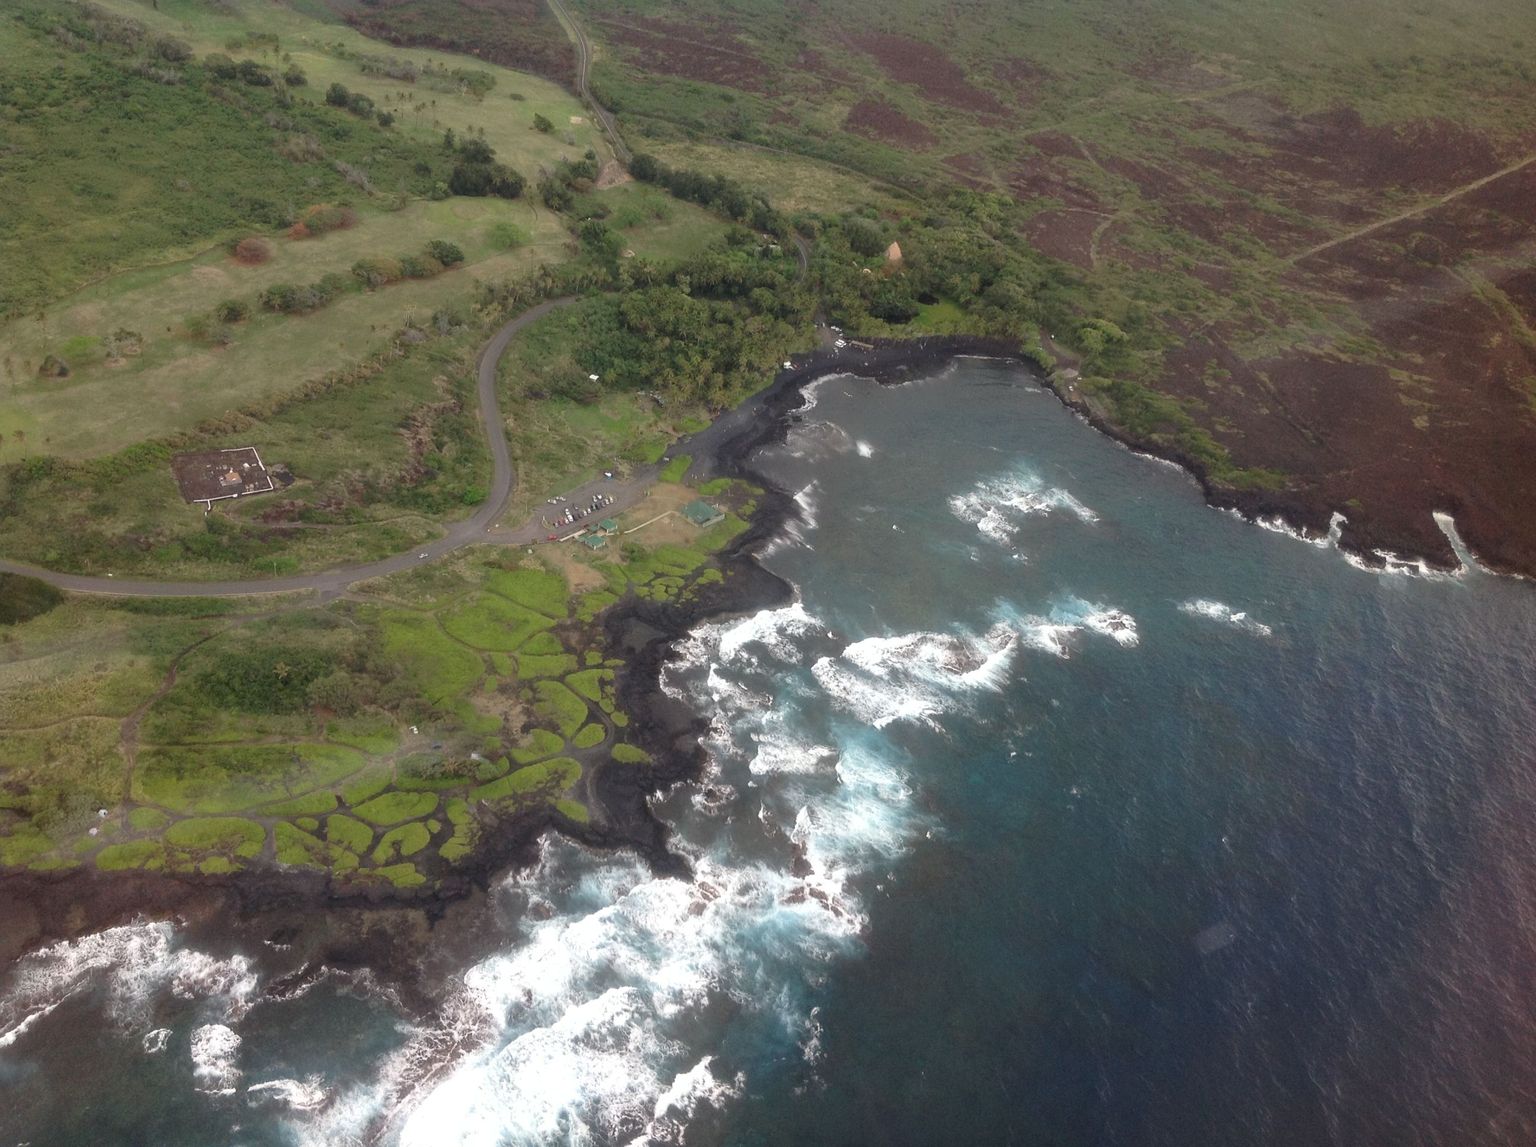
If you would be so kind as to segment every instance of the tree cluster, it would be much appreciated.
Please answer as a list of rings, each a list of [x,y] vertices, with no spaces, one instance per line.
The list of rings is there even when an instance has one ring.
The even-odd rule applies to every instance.
[[[629,169],[635,179],[660,186],[677,198],[696,203],[761,232],[787,237],[791,229],[787,220],[773,208],[766,198],[749,191],[735,180],[723,175],[710,175],[686,169],[673,169],[652,155],[643,153],[633,156]]]
[[[465,138],[456,141],[449,132],[445,137],[445,146],[454,153],[455,163],[448,181],[448,187],[452,194],[475,197],[494,196],[506,199],[515,199],[521,195],[526,184],[524,177],[512,168],[496,161],[494,150],[483,139]]]

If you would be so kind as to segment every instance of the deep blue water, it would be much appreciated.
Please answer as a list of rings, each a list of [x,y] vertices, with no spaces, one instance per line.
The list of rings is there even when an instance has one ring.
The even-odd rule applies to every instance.
[[[79,993],[0,1048],[0,1088],[23,1098],[0,1113],[0,1141],[201,1143],[347,1143],[381,1110],[399,1111],[387,1138],[404,1143],[974,1144],[1524,1144],[1536,1142],[1536,589],[1478,573],[1435,579],[1363,572],[1337,553],[1210,511],[1181,472],[1126,452],[1081,424],[1011,367],[967,360],[940,379],[884,390],[854,379],[825,380],[787,443],[760,462],[808,511],[763,560],[800,589],[795,606],[707,626],[683,645],[666,682],[712,717],[710,776],[659,803],[698,872],[695,883],[653,879],[636,863],[551,842],[535,868],[499,889],[506,937],[499,955],[471,969],[440,1022],[411,1028],[363,987],[324,986],[296,1000],[266,1001],[259,971],[191,951],[173,929],[104,937],[94,964],[79,952],[48,955],[8,997],[50,999],[43,985],[74,984]],[[83,1115],[68,1104],[83,1063],[99,1063],[110,1101]]]

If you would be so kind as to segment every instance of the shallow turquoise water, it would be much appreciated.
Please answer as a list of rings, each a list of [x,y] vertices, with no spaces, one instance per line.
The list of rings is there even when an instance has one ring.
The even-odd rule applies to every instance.
[[[1059,1144],[1519,1144],[1536,1140],[1532,745],[1536,742],[1536,591],[1482,574],[1435,580],[1363,572],[1324,549],[1210,511],[1182,473],[1118,449],[1006,366],[968,360],[938,379],[886,391],[853,379],[824,380],[788,441],[761,463],[808,511],[763,560],[800,588],[795,606],[707,626],[683,645],[666,684],[713,718],[711,776],[660,803],[699,879],[655,880],[634,862],[551,843],[537,868],[499,889],[507,933],[500,955],[470,969],[444,1017],[413,1029],[363,986],[329,985],[290,1001],[267,1001],[259,973],[187,952],[182,938],[105,945],[97,965],[55,954],[45,970],[78,992],[0,1049],[0,1087],[24,1098],[0,1115],[0,1141],[226,1143],[353,1142],[395,1109],[386,1139],[404,1143]],[[94,1110],[70,1107],[84,1063],[103,1065]],[[218,1024],[235,1038],[220,1064],[202,1030]],[[423,1081],[419,1065],[446,1061],[451,1069]]]

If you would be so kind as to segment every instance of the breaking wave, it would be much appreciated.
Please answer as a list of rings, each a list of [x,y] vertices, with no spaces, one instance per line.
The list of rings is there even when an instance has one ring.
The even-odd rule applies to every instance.
[[[1056,513],[1066,513],[1085,523],[1097,522],[1097,515],[1065,490],[1047,487],[1039,477],[1027,471],[1017,471],[1007,475],[982,481],[970,491],[952,496],[948,502],[951,512],[960,519],[976,526],[979,532],[1001,545],[1012,546],[1027,518]]]
[[[232,1022],[241,1018],[255,1001],[260,981],[250,961],[241,954],[219,959],[198,950],[179,946],[174,926],[166,922],[124,925],[42,948],[18,962],[0,1004],[0,1030],[19,1036],[25,1015],[37,1018],[67,998],[90,989],[104,992],[108,1017],[124,1031],[150,1033],[156,998],[166,992],[179,999],[204,1001],[211,1018]]]
[[[1189,615],[1208,619],[1260,637],[1272,636],[1272,627],[1251,617],[1244,611],[1236,611],[1224,603],[1208,599],[1191,599],[1180,604],[1178,609]]]
[[[696,630],[664,675],[666,687],[711,717],[709,787],[724,790],[725,815],[679,814],[675,844],[692,861],[692,881],[657,878],[635,860],[592,855],[564,842],[546,843],[537,868],[508,880],[502,892],[540,907],[524,915],[522,942],[470,969],[457,999],[459,1035],[438,1034],[459,1047],[443,1074],[426,1080],[412,1097],[400,1086],[322,1120],[334,1137],[343,1122],[397,1104],[405,1111],[400,1144],[602,1143],[679,1144],[692,1122],[728,1108],[746,1089],[752,1065],[732,1059],[730,1032],[749,1025],[754,1047],[765,1042],[811,1071],[819,1034],[813,1010],[830,962],[856,955],[867,920],[865,886],[909,846],[922,827],[898,750],[865,728],[824,713],[825,729],[807,716],[823,698],[821,646],[833,640],[825,625],[798,604]],[[925,713],[959,707],[967,690],[996,688],[1016,638],[1002,629],[980,638],[921,633],[853,642],[834,658],[844,671],[885,689],[922,688]],[[412,1054],[419,1059],[442,1050],[420,1037]]]

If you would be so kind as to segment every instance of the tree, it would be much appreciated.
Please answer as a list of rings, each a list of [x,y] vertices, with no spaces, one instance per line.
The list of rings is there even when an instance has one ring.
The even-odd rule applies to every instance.
[[[271,72],[265,67],[252,60],[243,60],[237,66],[237,72],[242,81],[250,86],[267,87],[273,86],[274,80]]]
[[[533,125],[535,129],[541,133],[548,134],[553,130],[553,124],[551,120],[538,112],[533,117]]]
[[[464,254],[458,246],[445,240],[438,239],[430,241],[427,245],[427,253],[445,267],[456,265],[464,261]]]
[[[632,157],[629,167],[630,174],[637,180],[644,182],[660,182],[664,168],[654,156],[647,153],[638,153]]]
[[[328,88],[325,97],[326,104],[337,107],[347,107],[351,98],[351,94],[346,87],[338,82],[333,82]]]

